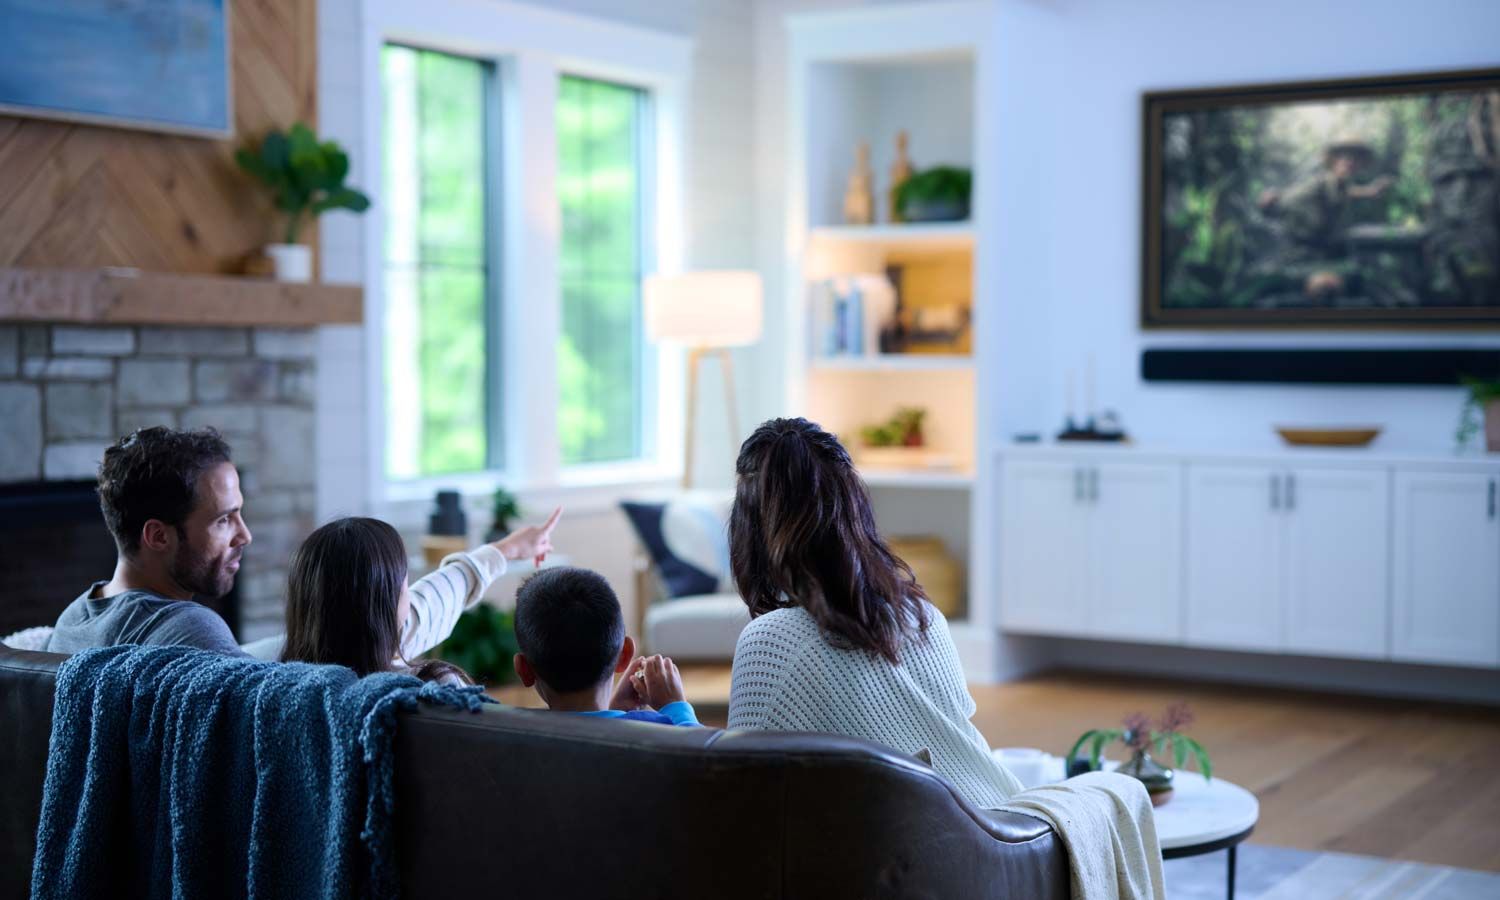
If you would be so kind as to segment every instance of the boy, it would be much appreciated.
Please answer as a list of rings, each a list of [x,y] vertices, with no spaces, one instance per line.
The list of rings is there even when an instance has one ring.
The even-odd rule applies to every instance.
[[[571,566],[541,570],[526,580],[517,592],[515,628],[520,650],[512,662],[524,686],[534,687],[551,710],[680,726],[699,726],[693,708],[685,701],[680,672],[670,659],[658,656],[634,659],[634,641],[625,634],[620,602],[606,580],[595,572]],[[611,693],[613,674],[625,675]]]

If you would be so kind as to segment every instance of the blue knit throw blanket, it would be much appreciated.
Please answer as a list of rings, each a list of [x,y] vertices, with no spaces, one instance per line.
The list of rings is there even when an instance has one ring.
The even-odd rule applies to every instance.
[[[72,657],[59,668],[49,755],[32,881],[32,900],[127,896],[165,898],[395,898],[399,890],[392,835],[395,714],[422,701],[475,710],[485,701],[479,688],[451,688],[395,673],[359,677],[343,666],[254,661],[187,648],[121,646],[88,650]]]

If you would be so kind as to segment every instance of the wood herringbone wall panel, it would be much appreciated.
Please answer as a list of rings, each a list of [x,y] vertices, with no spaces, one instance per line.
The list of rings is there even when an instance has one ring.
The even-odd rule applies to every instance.
[[[0,115],[0,266],[88,268],[123,265],[153,271],[189,273],[232,273],[240,271],[245,257],[279,235],[278,221],[262,189],[233,165],[233,150],[273,126],[284,128],[298,120],[316,124],[316,0],[225,0],[229,7],[235,138],[223,141]],[[314,239],[316,229],[304,228],[307,239]]]

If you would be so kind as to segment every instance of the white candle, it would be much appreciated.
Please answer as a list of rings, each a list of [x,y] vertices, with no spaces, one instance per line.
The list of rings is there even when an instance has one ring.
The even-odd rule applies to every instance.
[[[1066,416],[1068,424],[1071,425],[1075,420],[1074,416],[1075,412],[1075,372],[1071,368],[1067,371],[1066,406]]]
[[[1087,356],[1086,367],[1085,400],[1084,418],[1086,422],[1090,422],[1094,419],[1095,411],[1095,359],[1092,353]]]

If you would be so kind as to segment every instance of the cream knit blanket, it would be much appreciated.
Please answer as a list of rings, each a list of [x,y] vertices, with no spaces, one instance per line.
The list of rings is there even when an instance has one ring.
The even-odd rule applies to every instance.
[[[1144,786],[1136,778],[1109,772],[1092,772],[1060,782],[1027,790],[1012,797],[1001,809],[1047,820],[1061,837],[1069,853],[1073,900],[1165,900],[1161,855],[1151,804]]]

